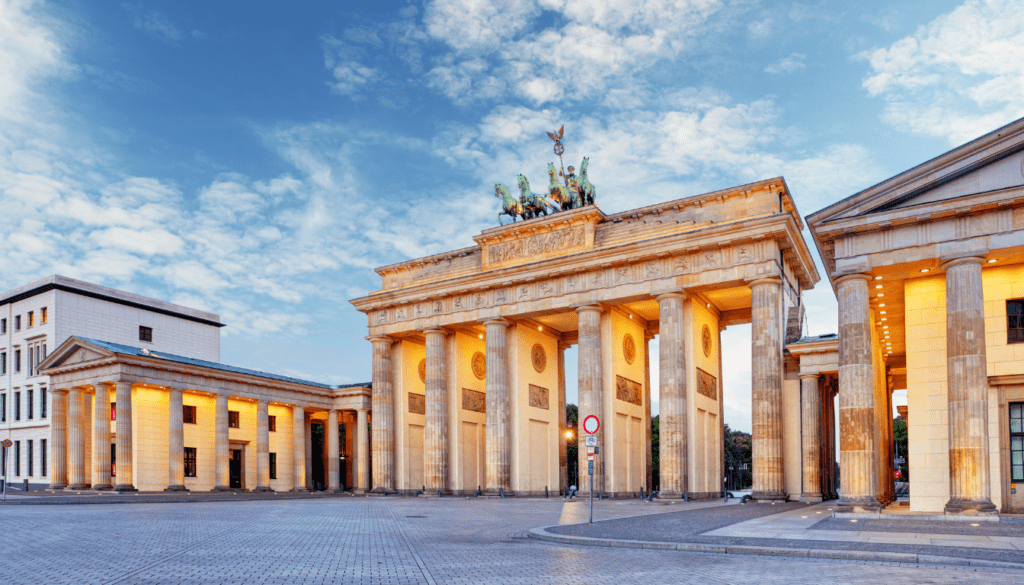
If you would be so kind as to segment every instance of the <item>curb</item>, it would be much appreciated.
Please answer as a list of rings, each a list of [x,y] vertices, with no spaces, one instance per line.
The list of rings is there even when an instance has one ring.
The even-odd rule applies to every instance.
[[[722,554],[771,556],[862,561],[889,562],[916,564],[947,565],[1024,570],[1024,563],[1016,563],[923,554],[868,551],[796,548],[663,542],[613,539],[563,535],[547,532],[554,525],[531,529],[528,533],[529,538],[562,544],[624,548]]]

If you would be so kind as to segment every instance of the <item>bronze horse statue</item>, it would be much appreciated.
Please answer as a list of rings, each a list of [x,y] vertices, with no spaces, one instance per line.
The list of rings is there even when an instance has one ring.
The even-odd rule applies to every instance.
[[[549,211],[554,212],[558,210],[558,207],[550,202],[542,195],[531,192],[528,180],[522,173],[517,178],[517,182],[521,192],[520,201],[524,210],[526,219],[533,218],[542,215],[546,216]]]
[[[515,223],[517,216],[522,217],[525,221],[527,218],[523,205],[512,196],[508,188],[504,185],[500,183],[495,185],[495,197],[502,198],[502,207],[503,211],[498,214],[499,225],[504,225],[502,221],[502,216],[507,215],[512,217],[513,223]]]

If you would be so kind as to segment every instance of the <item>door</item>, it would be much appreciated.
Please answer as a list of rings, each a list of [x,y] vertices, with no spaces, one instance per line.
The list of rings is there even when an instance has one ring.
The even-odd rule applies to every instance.
[[[230,475],[230,480],[229,487],[235,489],[242,489],[242,449],[232,449],[231,452],[229,473]]]
[[[424,427],[420,425],[409,425],[408,442],[408,454],[409,483],[407,487],[411,489],[417,490],[425,487],[424,462]]]
[[[478,464],[477,459],[478,446],[477,441],[478,424],[470,422],[462,422],[461,444],[462,464],[463,482],[462,489],[466,491],[475,491],[482,483],[477,473]]]

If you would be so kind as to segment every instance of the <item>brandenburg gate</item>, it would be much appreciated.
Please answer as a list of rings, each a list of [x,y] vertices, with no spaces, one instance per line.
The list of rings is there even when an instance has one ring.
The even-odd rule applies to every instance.
[[[660,497],[720,498],[723,487],[723,386],[721,333],[728,325],[752,324],[752,397],[755,500],[785,499],[794,489],[787,488],[787,468],[796,469],[796,493],[801,490],[799,372],[785,366],[784,343],[798,339],[803,319],[802,294],[820,279],[801,233],[803,223],[783,178],[774,179],[608,215],[593,204],[486,230],[473,238],[477,245],[379,268],[383,289],[351,302],[368,316],[373,353],[372,408],[372,483],[376,492],[469,494],[540,495],[566,487],[565,348],[578,344],[579,419],[595,413],[601,419],[593,489],[611,498],[651,489],[651,400],[649,340],[659,334],[660,480]],[[797,422],[784,421],[784,386],[795,387]],[[783,432],[795,424],[796,448],[787,447]],[[587,468],[583,449],[579,469]]]

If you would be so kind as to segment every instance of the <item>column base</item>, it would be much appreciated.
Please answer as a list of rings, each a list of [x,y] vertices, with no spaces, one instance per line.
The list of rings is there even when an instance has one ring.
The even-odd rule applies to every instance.
[[[165,492],[184,492],[189,490],[183,485],[172,485],[164,489]]]
[[[112,484],[107,483],[105,484],[94,484],[91,488],[95,491],[108,491],[113,490]]]
[[[753,491],[750,498],[756,502],[775,502],[786,501],[788,498],[788,494],[782,492],[764,491]]]
[[[370,492],[368,488],[355,488],[352,493],[356,495],[364,495]]]
[[[78,483],[74,484],[71,484],[66,487],[65,490],[86,490],[91,488],[91,484],[83,483]]]
[[[379,494],[389,494],[387,493],[394,494],[398,492],[393,488],[379,487],[375,487],[368,493]]]
[[[815,503],[820,503],[824,501],[824,498],[819,494],[802,494],[800,497],[800,501],[804,502]]]
[[[302,488],[297,487],[290,490],[289,489],[289,493],[307,493],[311,491],[309,488],[302,487]]]
[[[835,512],[840,513],[881,513],[883,506],[876,498],[869,496],[864,497],[857,497],[841,498],[836,506]]]
[[[268,486],[257,486],[256,488],[252,490],[255,493],[259,492],[260,493],[273,492],[274,490]]]
[[[999,513],[994,504],[989,501],[951,500],[945,505],[944,514],[949,515],[974,516],[998,516]]]
[[[239,491],[235,488],[232,488],[228,486],[217,486],[210,490],[212,492],[226,492]]]
[[[115,487],[115,491],[121,493],[136,492],[138,491],[133,484],[120,484]]]
[[[500,492],[498,488],[490,488],[482,490],[484,496],[500,497],[503,493],[504,497],[514,497],[514,493],[509,489],[504,489]]]
[[[54,483],[49,485],[46,489],[52,491],[56,491],[65,489],[68,485],[65,483]]]

